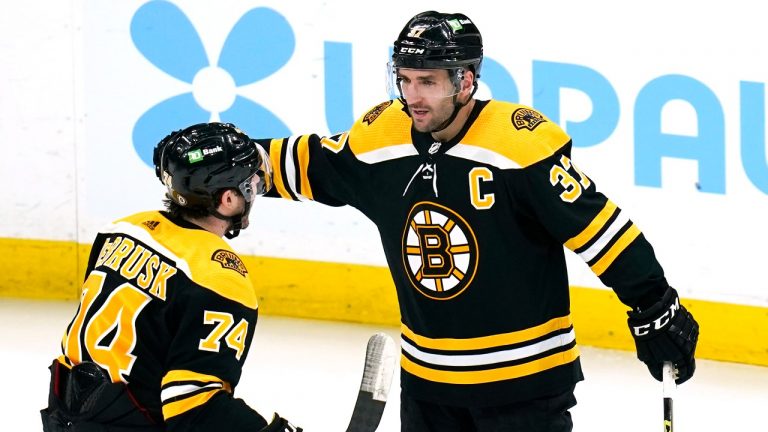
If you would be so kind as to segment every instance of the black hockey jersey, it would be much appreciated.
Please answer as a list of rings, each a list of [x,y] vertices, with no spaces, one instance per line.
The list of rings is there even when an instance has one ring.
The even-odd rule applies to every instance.
[[[95,362],[108,372],[113,382],[124,382],[136,400],[156,422],[166,422],[170,429],[188,430],[194,418],[195,425],[215,424],[218,429],[224,420],[233,425],[250,424],[256,430],[265,424],[263,419],[240,400],[232,397],[251,343],[257,319],[257,300],[247,269],[238,256],[222,238],[185,221],[172,219],[163,212],[152,211],[138,214],[116,221],[98,234],[92,248],[78,310],[63,337],[61,363],[70,366],[87,360]]]
[[[449,142],[435,142],[429,134],[415,131],[400,101],[389,101],[372,108],[345,133],[323,138],[313,135],[259,141],[268,148],[275,173],[273,196],[355,207],[376,224],[397,291],[401,316],[401,389],[414,398],[457,406],[491,406],[548,395],[572,387],[582,376],[570,312],[569,289],[563,245],[577,253],[606,285],[614,289],[625,304],[634,305],[646,296],[658,296],[667,283],[649,243],[621,209],[596,190],[594,182],[575,166],[570,157],[571,141],[567,133],[536,110],[520,105],[496,101],[478,101],[462,131]]]

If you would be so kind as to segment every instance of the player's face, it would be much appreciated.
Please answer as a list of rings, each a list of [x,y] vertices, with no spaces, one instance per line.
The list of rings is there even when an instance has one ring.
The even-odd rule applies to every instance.
[[[397,73],[398,81],[402,97],[406,100],[413,123],[415,129],[420,132],[429,132],[437,128],[450,118],[454,108],[452,97],[457,94],[456,90],[450,78],[447,70],[437,69],[408,69],[400,68]]]
[[[272,174],[271,167],[268,162],[268,157],[264,152],[261,159],[262,161],[258,171],[255,172],[238,186],[240,193],[238,197],[239,204],[237,213],[244,213],[241,221],[243,230],[249,226],[249,214],[252,207],[252,203],[256,196],[265,194],[271,187],[271,176]],[[258,145],[257,148],[262,149]]]
[[[241,223],[242,229],[246,229],[249,225],[250,210],[252,209],[252,203],[249,203],[243,198],[240,206],[237,212],[244,212],[244,213],[241,219]]]

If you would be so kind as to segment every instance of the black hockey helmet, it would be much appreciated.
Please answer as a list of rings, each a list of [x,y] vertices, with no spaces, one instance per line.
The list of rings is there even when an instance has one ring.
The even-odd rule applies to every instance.
[[[174,132],[167,136],[155,147],[153,157],[156,175],[167,188],[169,198],[182,207],[209,210],[212,214],[216,214],[216,194],[223,189],[238,189],[249,204],[255,196],[268,192],[272,184],[272,171],[268,156],[264,150],[233,124],[212,122],[198,124]]]
[[[409,20],[394,43],[394,49],[392,57],[392,67],[397,68],[426,69],[451,69],[472,66],[475,78],[479,77],[483,56],[482,37],[477,27],[466,15],[459,13],[442,13],[434,11],[427,11],[418,14]]]

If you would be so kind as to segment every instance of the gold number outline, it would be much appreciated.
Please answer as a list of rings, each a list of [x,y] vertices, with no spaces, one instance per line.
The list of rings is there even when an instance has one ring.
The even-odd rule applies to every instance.
[[[106,370],[113,382],[121,381],[126,383],[137,357],[133,352],[136,346],[136,322],[140,313],[152,298],[141,290],[128,283],[124,283],[111,292],[102,305],[86,323],[85,319],[95,300],[103,290],[106,274],[99,271],[92,271],[83,285],[80,306],[72,325],[64,337],[64,352],[71,361],[76,364],[82,362],[82,352],[86,351],[93,361]],[[107,346],[102,345],[102,340],[114,330],[115,334]],[[81,330],[85,324],[85,331],[81,339]]]
[[[559,196],[563,201],[571,203],[577,200],[582,195],[582,188],[587,189],[591,184],[589,178],[582,173],[576,166],[572,164],[568,157],[562,155],[560,159],[562,166],[554,164],[550,170],[550,183],[553,187],[559,184],[565,189]],[[575,171],[580,180],[577,180],[568,172],[571,168]]]
[[[223,338],[228,347],[236,351],[235,357],[239,361],[245,351],[245,344],[248,328],[248,322],[243,318],[234,326],[234,318],[231,313],[205,310],[203,320],[205,324],[215,326],[206,338],[200,340],[198,347],[200,350],[212,352],[219,352],[221,347],[220,341]]]

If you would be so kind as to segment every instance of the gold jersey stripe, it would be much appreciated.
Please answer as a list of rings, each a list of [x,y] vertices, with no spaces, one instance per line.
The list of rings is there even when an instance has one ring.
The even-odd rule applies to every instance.
[[[466,338],[462,339],[446,338],[435,339],[422,336],[416,334],[404,324],[401,324],[401,333],[420,347],[441,350],[451,350],[455,351],[464,350],[475,350],[499,347],[529,341],[559,330],[568,328],[573,324],[570,315],[562,317],[554,318],[543,324],[519,331],[474,338]]]
[[[297,151],[299,168],[300,174],[301,194],[312,201],[313,196],[308,176],[308,170],[310,161],[309,144],[309,135],[304,135],[297,141]]]
[[[577,235],[565,242],[565,246],[572,251],[574,251],[583,246],[593,238],[607,222],[617,209],[616,204],[609,200],[608,200],[603,208],[584,230]]]
[[[429,368],[415,363],[401,354],[401,367],[406,371],[416,376],[429,381],[450,384],[482,384],[518,378],[535,374],[572,362],[579,357],[579,349],[575,346],[566,351],[555,353],[545,357],[522,364],[479,371],[448,371]]]
[[[170,383],[182,381],[197,381],[209,383],[215,382],[222,383],[225,389],[229,389],[229,384],[218,377],[199,373],[187,370],[171,370],[163,378],[161,382],[161,386],[164,386]]]
[[[272,139],[270,146],[270,158],[273,170],[273,183],[282,198],[291,200],[293,199],[283,183],[283,168],[281,164],[281,157],[284,145],[283,140],[281,139]]]
[[[214,395],[223,389],[217,388],[210,391],[197,394],[193,396],[163,405],[162,410],[164,419],[166,420],[195,408],[204,404],[214,396]]]
[[[633,223],[630,228],[621,235],[621,236],[601,258],[596,263],[591,266],[592,271],[598,276],[602,275],[613,262],[627,247],[631,242],[641,234],[639,228]]]

